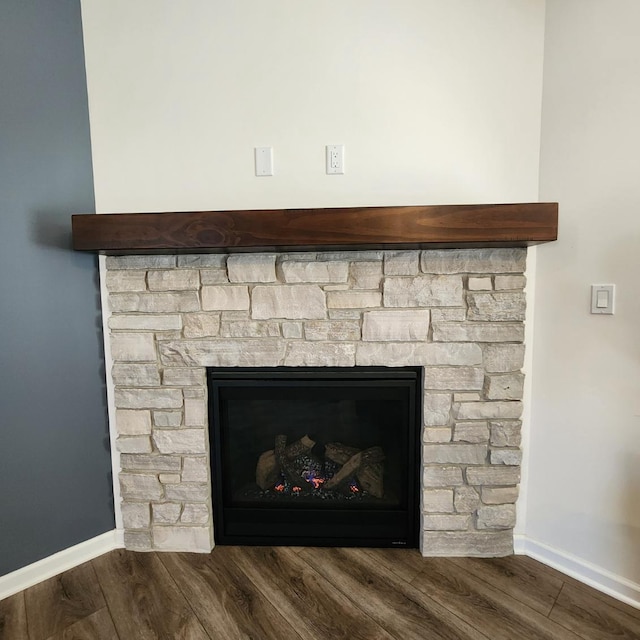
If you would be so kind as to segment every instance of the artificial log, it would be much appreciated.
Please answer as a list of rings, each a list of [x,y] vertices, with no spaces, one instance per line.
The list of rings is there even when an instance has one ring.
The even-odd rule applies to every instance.
[[[279,478],[281,469],[275,454],[275,450],[269,450],[260,455],[256,468],[256,482],[263,491],[273,487]],[[316,443],[306,435],[297,441],[287,446],[284,451],[284,457],[288,460],[292,460],[301,454],[308,453]]]
[[[330,443],[325,446],[325,457],[339,464],[343,465],[353,456],[361,450],[354,447],[350,447],[341,443]]]
[[[382,498],[384,494],[384,486],[383,482],[384,466],[382,462],[378,462],[364,466],[357,474],[357,480],[363,490],[368,492],[375,497]]]
[[[358,475],[361,470],[366,466],[381,462],[385,458],[384,453],[381,447],[373,447],[359,452],[351,456],[332,478],[325,483],[325,487],[328,489],[338,488],[344,484],[351,478]]]
[[[303,492],[308,492],[312,490],[312,486],[301,478],[297,472],[291,461],[287,456],[285,452],[287,439],[286,435],[278,435],[275,439],[275,447],[274,451],[276,460],[281,470],[289,481],[294,487],[300,487]]]
[[[383,482],[384,468],[382,461],[384,458],[384,453],[380,447],[374,447],[367,450],[364,462],[361,458],[361,467],[356,473],[356,478],[362,489],[370,493],[375,497],[382,498],[384,494],[384,486]],[[325,456],[329,459],[339,464],[346,465],[350,459],[360,451],[356,448],[347,446],[340,443],[328,443],[325,448]],[[377,457],[382,456],[379,461],[372,461],[371,456]],[[330,479],[326,486],[329,488]],[[342,483],[342,477],[339,482]]]

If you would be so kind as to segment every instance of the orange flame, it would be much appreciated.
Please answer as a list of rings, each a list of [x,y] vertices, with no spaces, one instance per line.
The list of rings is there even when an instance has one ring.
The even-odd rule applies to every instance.
[[[283,492],[285,488],[284,484],[280,483],[274,487],[276,491]]]

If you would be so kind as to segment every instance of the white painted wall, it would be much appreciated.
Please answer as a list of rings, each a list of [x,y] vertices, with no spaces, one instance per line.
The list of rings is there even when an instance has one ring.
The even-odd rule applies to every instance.
[[[323,0],[317,3],[294,0],[235,0],[231,3],[201,0],[82,0],[97,210],[103,212],[533,201],[537,200],[544,16],[544,0]],[[324,145],[345,143],[347,173],[343,176],[325,176]],[[267,179],[254,177],[253,146],[274,146],[276,175]]]
[[[640,603],[640,64],[640,4],[635,0],[547,0],[540,198],[560,202],[559,242],[538,247],[537,254],[533,396],[526,536],[548,547],[548,558],[558,552],[576,571],[605,583],[618,581],[619,592]],[[590,315],[590,284],[615,283],[617,287],[617,307],[615,316]]]

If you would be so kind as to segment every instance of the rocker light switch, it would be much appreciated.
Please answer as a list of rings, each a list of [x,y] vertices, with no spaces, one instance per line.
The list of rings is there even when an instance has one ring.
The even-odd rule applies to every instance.
[[[592,285],[591,306],[591,314],[614,314],[614,299],[615,285]]]

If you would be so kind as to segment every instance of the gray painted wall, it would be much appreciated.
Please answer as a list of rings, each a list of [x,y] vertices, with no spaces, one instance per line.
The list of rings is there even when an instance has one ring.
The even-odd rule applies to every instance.
[[[90,140],[79,0],[2,0],[0,7],[0,576],[6,573],[114,528],[96,258],[70,251],[70,213],[94,211]]]

